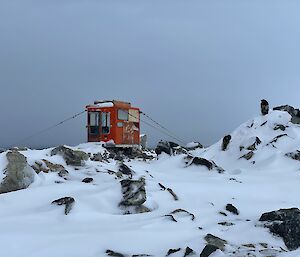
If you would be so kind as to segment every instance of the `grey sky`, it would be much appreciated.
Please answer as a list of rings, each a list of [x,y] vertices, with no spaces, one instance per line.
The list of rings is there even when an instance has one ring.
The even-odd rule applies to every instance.
[[[85,105],[97,99],[117,99],[129,101],[174,131],[187,141],[197,140],[205,144],[213,143],[241,123],[259,113],[260,99],[267,98],[271,105],[288,104],[299,106],[300,64],[300,1],[255,0],[217,1],[185,0],[135,0],[0,0],[0,109],[1,121],[0,146],[8,146],[16,141],[84,109]],[[64,143],[73,145],[86,141],[85,116],[24,143],[31,146],[55,145]],[[164,136],[143,125],[141,129],[149,135],[152,144]]]

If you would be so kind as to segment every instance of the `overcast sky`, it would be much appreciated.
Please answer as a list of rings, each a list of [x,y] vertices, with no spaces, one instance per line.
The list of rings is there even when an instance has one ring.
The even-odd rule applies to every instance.
[[[83,110],[85,106],[97,99],[117,99],[129,101],[172,130],[187,142],[194,140],[207,144],[213,143],[234,129],[241,123],[258,114],[260,99],[266,98],[272,106],[287,103],[300,108],[300,1],[252,0],[196,0],[35,0],[0,0],[0,110],[1,120],[0,147],[8,146],[31,134]],[[85,115],[76,120],[23,143],[30,146],[50,146],[60,144],[75,145],[86,140]],[[142,124],[142,130],[148,134],[151,144],[167,137]]]

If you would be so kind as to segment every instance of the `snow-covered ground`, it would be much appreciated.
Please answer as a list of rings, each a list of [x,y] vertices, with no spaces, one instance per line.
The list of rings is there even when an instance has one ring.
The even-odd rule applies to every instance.
[[[58,176],[57,172],[40,172],[29,188],[0,195],[0,256],[11,257],[93,257],[106,256],[105,250],[109,249],[130,256],[137,254],[148,254],[152,256],[165,256],[169,249],[183,249],[169,256],[183,256],[185,247],[191,247],[198,257],[206,243],[203,237],[209,233],[228,241],[225,252],[217,251],[212,256],[247,256],[248,252],[256,256],[300,256],[300,250],[276,253],[276,250],[286,249],[282,239],[273,235],[258,221],[262,213],[283,208],[300,207],[300,162],[287,157],[285,154],[300,149],[300,127],[289,122],[290,116],[287,112],[273,111],[268,115],[256,117],[241,125],[231,134],[232,138],[227,151],[221,151],[222,140],[208,148],[194,150],[190,154],[213,161],[226,171],[220,174],[215,170],[209,170],[203,166],[192,165],[187,167],[184,161],[185,154],[170,156],[162,153],[157,159],[144,161],[140,159],[123,161],[135,172],[133,179],[145,178],[146,184],[147,201],[144,205],[153,211],[145,213],[125,215],[119,206],[122,196],[120,180],[113,171],[118,172],[119,162],[110,158],[109,162],[103,162],[88,160],[83,167],[77,168],[68,165],[60,155],[49,156],[52,149],[22,151],[30,165],[43,159],[63,165],[69,173],[67,179]],[[69,195],[75,199],[74,207],[68,215],[64,215],[63,207],[50,204],[52,201]],[[86,143],[73,148],[93,154],[105,151],[100,144]],[[250,151],[245,149],[255,142],[256,136],[262,142],[255,146],[253,157],[249,160],[239,158]],[[8,162],[3,152],[0,156],[0,181],[4,176],[3,172]],[[173,215],[177,222],[166,215],[177,209],[183,209],[193,214],[196,218],[184,213],[177,213]],[[239,209],[240,215],[235,215],[224,209],[229,202]],[[162,190],[158,183],[172,189],[178,197],[177,202],[167,190]],[[94,179],[92,183],[83,183],[82,179],[90,176]],[[279,124],[287,126],[284,131],[274,128]],[[272,143],[273,139],[282,134],[287,134],[279,137],[277,141]],[[217,224],[226,221],[229,226]],[[253,244],[255,248],[241,246]],[[261,243],[267,243],[268,247],[263,247]],[[224,212],[227,216],[219,213]]]

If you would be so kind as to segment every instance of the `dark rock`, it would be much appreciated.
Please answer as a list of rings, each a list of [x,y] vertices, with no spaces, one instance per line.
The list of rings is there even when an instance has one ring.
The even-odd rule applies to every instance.
[[[272,109],[275,110],[276,110],[288,112],[292,117],[291,120],[292,123],[296,124],[300,124],[300,111],[299,109],[295,109],[295,108],[289,105],[282,105],[284,106],[279,106]]]
[[[101,153],[97,153],[93,155],[90,159],[93,161],[102,162],[104,159]]]
[[[60,164],[55,164],[45,159],[42,159],[42,160],[45,164],[47,168],[51,171],[55,172],[59,172],[65,170],[64,166]]]
[[[269,144],[272,144],[277,142],[279,138],[286,136],[289,136],[286,134],[281,134],[277,136],[272,139]]]
[[[231,140],[231,135],[227,135],[225,136],[224,137],[222,143],[222,151],[223,151],[227,150],[229,144]]]
[[[173,197],[176,202],[178,199],[178,197],[171,188],[167,188],[167,190]]]
[[[174,218],[174,216],[170,214],[168,214],[163,216],[168,217],[171,221],[176,222],[178,221]]]
[[[212,170],[213,168],[213,163],[209,161],[206,159],[199,157],[194,157],[191,162],[190,165],[194,164],[195,165],[199,165],[207,167],[208,170]]]
[[[66,161],[67,165],[77,166],[81,166],[85,163],[83,162],[89,159],[89,158],[88,154],[82,151],[77,150],[73,150],[64,146],[60,146],[55,148],[51,151],[51,156],[56,155],[61,155],[64,159]]]
[[[295,250],[300,247],[300,210],[297,208],[291,208],[289,209],[282,209],[270,212],[265,213],[260,217],[259,221],[265,222],[265,227],[269,228],[270,232],[283,238],[285,244],[289,250]]]
[[[295,160],[300,161],[300,151],[298,150],[294,151],[296,152],[291,152],[284,155],[288,157],[289,157]]]
[[[221,212],[220,210],[219,214],[224,216],[228,216],[227,215],[225,212]]]
[[[111,250],[106,250],[106,252],[107,256],[120,257],[124,257],[126,256],[122,254]]]
[[[58,172],[58,176],[63,178],[66,179],[69,174],[69,172],[68,171],[64,169],[65,170],[62,170]]]
[[[225,222],[227,221],[223,222],[219,222],[218,224],[224,226],[231,226],[235,225],[235,224],[231,222]]]
[[[61,205],[65,205],[65,215],[68,215],[69,213],[72,209],[75,202],[75,199],[72,197],[65,197],[52,201],[52,204]]]
[[[11,151],[7,152],[6,157],[8,161],[8,163],[5,169],[5,176],[0,185],[0,194],[2,193],[6,193],[23,189],[27,188],[30,184],[34,182],[35,171],[28,165],[26,157],[17,151]]]
[[[195,252],[193,251],[194,250],[189,247],[186,247],[185,252],[183,257],[184,257],[195,254]]]
[[[261,140],[257,137],[255,137],[255,139],[254,143],[247,147],[247,150],[253,151],[256,150],[256,145],[257,147],[260,143],[261,145]]]
[[[226,210],[236,215],[239,215],[239,211],[238,210],[235,206],[231,204],[227,204],[225,208],[226,208]]]
[[[158,144],[156,148],[155,147],[155,152],[158,156],[159,155],[164,152],[165,153],[169,155],[171,155],[187,153],[187,150],[183,147],[182,147],[176,143],[169,141],[163,141],[161,140]]]
[[[123,199],[120,204],[121,207],[125,207],[127,209],[127,213],[131,213],[132,211],[135,213],[141,213],[150,211],[147,207],[143,206],[143,204],[146,200],[145,180],[142,178],[139,180],[130,180],[128,179],[120,181],[123,195]]]
[[[93,182],[93,178],[89,177],[87,177],[83,179],[82,182],[87,183],[89,183]]]
[[[240,159],[245,158],[243,159],[249,160],[254,156],[254,152],[252,151],[249,152],[245,154],[238,159]]]
[[[202,251],[200,255],[200,257],[207,257],[209,256],[217,250],[220,249],[214,245],[208,244],[207,244]]]
[[[120,163],[119,170],[120,172],[125,175],[129,175],[131,177],[133,176],[134,172],[133,170],[128,167],[128,166],[123,163],[121,165]]]
[[[207,234],[204,238],[208,244],[216,246],[217,248],[223,251],[225,247],[225,244],[227,244],[227,241],[215,236],[211,234]]]
[[[281,124],[277,124],[274,128],[275,132],[277,130],[285,131],[286,130],[286,126],[285,126]]]
[[[262,115],[267,115],[269,112],[269,103],[264,99],[262,99],[261,102],[261,111]]]
[[[182,249],[180,248],[176,249],[169,249],[167,255],[165,256],[168,256],[172,254],[180,251]]]
[[[190,217],[191,215],[191,220],[194,220],[195,219],[195,215],[183,209],[177,209],[173,211],[169,214],[185,213],[189,215]]]

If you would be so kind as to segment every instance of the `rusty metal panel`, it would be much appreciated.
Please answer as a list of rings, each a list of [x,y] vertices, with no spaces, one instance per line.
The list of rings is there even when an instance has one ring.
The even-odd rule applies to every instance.
[[[133,144],[134,142],[134,124],[129,122],[124,122],[123,129],[123,144]]]

